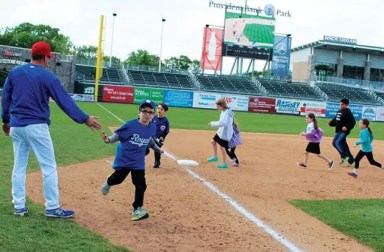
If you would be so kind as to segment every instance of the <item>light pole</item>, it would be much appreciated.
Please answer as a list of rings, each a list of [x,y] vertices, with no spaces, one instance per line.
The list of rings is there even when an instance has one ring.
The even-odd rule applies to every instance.
[[[162,18],[161,32],[160,47],[159,63],[159,72],[161,72],[161,68],[162,54],[162,48],[163,32],[163,28],[164,22],[167,20],[164,18]]]
[[[114,27],[115,17],[118,15],[115,13],[113,13],[113,19],[112,30],[111,43],[110,58],[109,67],[111,67],[112,63],[112,57],[113,41],[114,31]]]

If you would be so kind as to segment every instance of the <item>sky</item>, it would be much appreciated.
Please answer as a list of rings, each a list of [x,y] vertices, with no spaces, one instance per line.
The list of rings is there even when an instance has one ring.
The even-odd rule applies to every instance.
[[[23,22],[29,22],[35,25],[43,24],[60,29],[60,33],[69,37],[72,43],[77,46],[86,45],[97,45],[99,34],[100,15],[104,15],[104,54],[116,56],[123,60],[127,58],[130,52],[144,49],[153,54],[159,55],[161,46],[162,59],[176,56],[185,55],[192,59],[200,60],[202,48],[203,30],[206,24],[213,26],[224,26],[224,9],[209,6],[210,0],[15,0],[10,1],[1,0],[0,29],[16,26]],[[359,45],[384,46],[384,14],[382,0],[289,0],[211,0],[215,3],[242,6],[246,4],[250,7],[263,9],[265,5],[271,4],[277,9],[290,12],[291,17],[276,16],[275,33],[292,34],[292,48],[322,39],[326,35],[356,39]],[[226,57],[223,62],[228,64],[233,59]],[[163,24],[163,35],[161,40],[161,30]],[[113,18],[113,12],[118,15]],[[162,23],[162,18],[167,20]]]

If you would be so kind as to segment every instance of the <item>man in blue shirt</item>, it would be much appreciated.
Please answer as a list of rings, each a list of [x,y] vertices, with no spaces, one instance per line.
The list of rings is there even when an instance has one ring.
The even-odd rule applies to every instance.
[[[102,131],[101,135],[105,143],[112,143],[118,141],[115,158],[113,165],[114,172],[107,179],[103,185],[101,190],[103,195],[108,195],[111,186],[117,185],[123,182],[130,172],[131,174],[132,182],[135,187],[135,196],[133,204],[132,220],[136,221],[150,217],[148,213],[143,209],[142,209],[145,191],[147,187],[145,177],[145,158],[147,147],[153,148],[157,152],[164,153],[156,144],[153,138],[154,138],[156,132],[156,128],[155,124],[151,122],[153,118],[155,105],[151,100],[144,100],[140,103],[139,110],[139,118],[128,121],[125,124],[115,131],[113,135],[109,137]]]
[[[13,212],[17,216],[23,216],[29,213],[26,204],[26,191],[25,187],[26,179],[26,172],[30,148],[34,152],[43,174],[43,182],[45,202],[45,215],[48,217],[61,218],[69,218],[74,216],[74,212],[60,207],[59,196],[57,167],[54,152],[53,144],[51,138],[49,129],[50,119],[49,101],[51,97],[65,113],[76,122],[80,124],[85,124],[92,129],[101,129],[102,126],[98,122],[94,116],[90,116],[84,113],[75,103],[62,86],[60,80],[52,73],[46,69],[50,59],[54,57],[51,51],[50,45],[41,41],[36,43],[32,46],[31,55],[32,59],[31,63],[14,68],[9,74],[5,82],[2,97],[2,129],[5,135],[12,137],[14,154],[14,164],[12,178],[12,194],[15,211]]]

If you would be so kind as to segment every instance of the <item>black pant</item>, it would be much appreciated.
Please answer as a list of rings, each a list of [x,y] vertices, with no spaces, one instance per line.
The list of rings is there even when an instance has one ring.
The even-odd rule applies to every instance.
[[[156,164],[160,165],[161,153],[160,153],[156,151],[154,151],[155,162],[155,166]]]
[[[359,163],[361,159],[365,156],[366,156],[370,164],[381,168],[382,166],[381,164],[374,160],[372,152],[364,152],[360,150],[356,156],[355,159],[355,168],[358,169],[359,167]]]
[[[230,160],[234,160],[236,163],[236,164],[240,164],[239,163],[238,159],[235,153],[235,151],[236,147],[232,147],[234,148],[227,148],[226,151],[227,155],[232,159]]]
[[[114,173],[109,176],[107,180],[108,185],[111,186],[117,185],[123,182],[129,173],[131,173],[131,176],[132,182],[135,187],[135,197],[134,201],[132,205],[135,210],[138,207],[143,207],[144,195],[147,187],[146,183],[145,174],[145,170],[127,169],[118,169],[120,170],[115,170]]]

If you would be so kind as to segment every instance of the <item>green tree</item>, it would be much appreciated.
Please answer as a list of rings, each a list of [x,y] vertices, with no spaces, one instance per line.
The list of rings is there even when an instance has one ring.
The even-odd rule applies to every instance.
[[[47,25],[35,25],[26,22],[14,27],[7,27],[3,30],[0,31],[0,44],[11,46],[26,48],[31,48],[34,43],[38,41],[45,41],[51,45],[52,51],[57,52],[64,54],[69,54],[72,48],[72,44],[68,37],[60,33],[58,28],[53,28]]]
[[[173,57],[164,60],[165,64],[165,66],[172,69],[183,70],[188,70],[192,65],[192,60],[188,59],[190,58],[184,55],[182,55],[178,57]]]
[[[128,57],[124,62],[124,64],[137,65],[156,66],[158,66],[159,62],[159,58],[157,55],[153,55],[148,52],[147,50],[140,49],[135,52],[133,52],[129,53]]]
[[[72,50],[73,56],[74,54],[77,58],[84,59],[96,59],[97,57],[97,52],[98,48],[95,46],[78,46],[80,47],[74,46]]]

